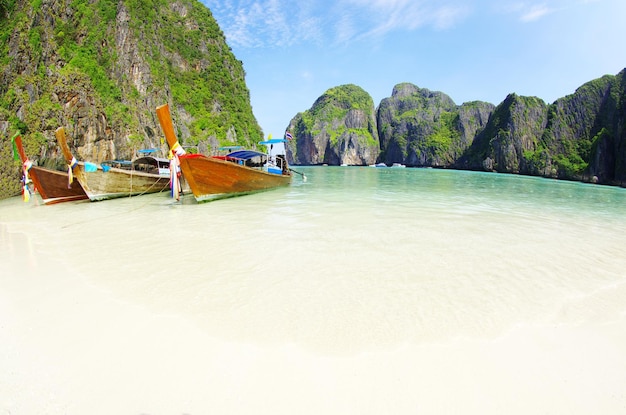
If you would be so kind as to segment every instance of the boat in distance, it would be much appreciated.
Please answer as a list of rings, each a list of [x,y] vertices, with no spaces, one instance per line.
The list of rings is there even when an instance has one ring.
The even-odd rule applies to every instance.
[[[127,197],[160,192],[169,189],[170,179],[168,160],[147,156],[141,157],[132,161],[116,161],[98,164],[81,161],[77,161],[72,154],[68,145],[64,128],[60,127],[55,132],[59,145],[69,165],[69,170],[78,181],[91,201],[97,201],[122,197]]]
[[[67,171],[60,171],[46,168],[34,165],[28,158],[23,147],[21,135],[18,134],[12,139],[22,164],[24,175],[23,183],[26,187],[23,191],[31,191],[27,188],[29,179],[32,181],[35,191],[39,193],[44,204],[48,205],[71,201],[84,200],[88,197],[79,182],[70,183]]]
[[[222,156],[208,156],[201,154],[187,154],[180,145],[176,136],[168,104],[163,104],[156,109],[157,115],[166,139],[173,155],[179,165],[183,177],[197,201],[202,202],[243,195],[272,189],[289,185],[292,177],[284,152],[274,154],[270,151],[274,145],[284,144],[285,140],[279,139],[263,141],[258,144],[267,146],[268,152],[264,153],[253,150],[236,150]]]

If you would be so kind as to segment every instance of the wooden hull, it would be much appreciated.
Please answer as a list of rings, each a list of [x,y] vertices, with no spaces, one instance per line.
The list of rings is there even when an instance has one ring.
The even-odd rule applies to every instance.
[[[291,180],[291,174],[272,174],[259,169],[245,166],[234,162],[196,154],[184,154],[176,138],[168,104],[164,104],[156,108],[157,115],[170,149],[179,159],[182,175],[198,202],[214,200],[268,190],[289,185]]]
[[[85,162],[80,162],[74,167],[73,172],[76,180],[78,180],[91,201],[95,201],[160,192],[169,189],[169,176],[163,176],[135,171],[112,168],[105,172],[100,165],[95,172],[85,172]]]
[[[232,162],[194,154],[189,155],[183,155],[179,157],[182,174],[197,201],[201,202],[242,195],[290,185],[291,176],[273,174],[260,170],[244,166]]]
[[[68,173],[44,168],[37,166],[32,166],[29,171],[29,176],[38,192],[41,196],[44,204],[53,204],[70,201],[83,200],[88,199],[87,195],[79,183],[75,181],[68,187]]]
[[[87,195],[82,188],[79,183],[73,183],[68,187],[68,173],[49,169],[37,166],[31,166],[28,171],[28,175],[42,198],[44,204],[50,204],[87,199]],[[14,144],[23,165],[29,163],[28,158],[24,150],[21,135],[17,134],[13,139]]]

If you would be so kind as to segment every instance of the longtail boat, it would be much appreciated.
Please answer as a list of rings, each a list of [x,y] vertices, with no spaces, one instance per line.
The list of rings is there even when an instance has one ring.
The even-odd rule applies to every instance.
[[[208,156],[200,154],[187,154],[180,145],[176,137],[168,103],[156,108],[157,115],[163,131],[175,161],[180,167],[182,175],[197,201],[201,202],[242,195],[268,190],[289,185],[292,177],[284,152],[279,154],[264,153],[252,150],[237,150],[222,156]],[[269,148],[286,141],[281,139],[261,141],[259,144],[265,145]]]
[[[24,174],[23,176],[24,196],[25,200],[29,197],[27,192],[30,192],[28,185],[31,180],[35,190],[39,193],[44,204],[50,204],[87,199],[88,197],[82,187],[78,182],[70,183],[68,173],[63,171],[59,171],[33,165],[27,156],[24,150],[21,135],[17,134],[13,139],[14,147],[21,160]]]
[[[68,173],[78,181],[91,201],[95,201],[161,192],[169,188],[170,177],[168,160],[147,156],[141,157],[131,162],[118,161],[98,164],[81,161],[77,161],[69,148],[64,128],[60,127],[56,130],[55,134],[60,147],[69,165]]]

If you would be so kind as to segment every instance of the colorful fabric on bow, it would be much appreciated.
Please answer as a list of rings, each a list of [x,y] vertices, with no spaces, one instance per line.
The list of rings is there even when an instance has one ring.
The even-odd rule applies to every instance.
[[[97,165],[97,164],[89,162],[85,162],[84,165],[84,171],[88,173],[95,172],[98,170]]]
[[[171,196],[177,200],[180,200],[181,185],[180,180],[181,175],[180,164],[179,156],[186,154],[185,150],[183,149],[177,141],[174,145],[170,150],[168,154],[168,158],[170,161],[170,182]]]
[[[77,161],[74,156],[72,159],[69,165],[68,166],[68,189],[71,188],[71,184],[73,183],[73,168],[77,165]]]
[[[27,158],[23,165],[23,171],[22,184],[23,186],[22,191],[22,195],[24,202],[28,202],[30,199],[31,191],[29,185],[31,182],[28,172],[32,166],[32,162]]]

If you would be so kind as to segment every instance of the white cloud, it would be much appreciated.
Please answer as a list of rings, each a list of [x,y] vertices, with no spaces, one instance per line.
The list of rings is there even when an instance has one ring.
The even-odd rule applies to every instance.
[[[459,20],[465,17],[468,9],[466,5],[461,4],[457,5],[438,1],[383,0],[380,0],[372,2],[359,0],[347,0],[349,1],[360,3],[364,9],[368,9],[374,22],[380,21],[379,26],[385,27],[389,30],[413,30],[421,26],[448,27],[454,24]]]
[[[359,27],[366,27],[359,33],[355,34],[354,38],[364,38],[381,37],[388,33],[398,31],[413,31],[423,27],[432,27],[436,29],[446,29],[451,27],[468,16],[470,9],[467,5],[429,0],[416,1],[412,0],[343,0],[344,7],[358,10],[358,21]]]
[[[435,0],[322,0],[315,2],[303,2],[295,0],[237,0],[226,2],[215,0],[201,0],[213,13],[225,34],[230,44],[251,48],[265,46],[283,47],[308,42],[321,44],[328,43],[344,44],[357,39],[379,37],[394,31],[411,31],[428,26],[439,30],[452,27],[467,16],[468,8],[459,0],[443,1]]]
[[[506,2],[499,2],[493,9],[498,13],[516,15],[521,22],[532,22],[540,19],[559,10],[563,10],[566,6],[564,5],[571,5],[571,0],[570,2],[563,0],[549,0],[541,3],[533,3],[521,1]]]
[[[534,5],[529,8],[522,11],[522,15],[520,16],[520,20],[524,22],[530,22],[535,21],[543,17],[548,14],[552,13],[554,10],[550,8],[544,4]]]
[[[466,18],[469,14],[469,8],[465,6],[459,6],[455,7],[442,7],[435,11],[434,16],[433,14],[434,19],[433,23],[436,28],[441,29],[445,29],[453,26],[462,20]]]

